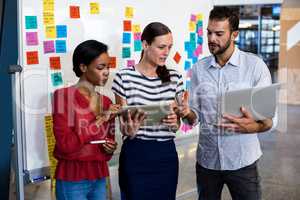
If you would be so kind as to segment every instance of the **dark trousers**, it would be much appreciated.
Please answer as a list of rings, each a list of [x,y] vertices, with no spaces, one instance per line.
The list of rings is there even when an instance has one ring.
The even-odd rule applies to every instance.
[[[197,162],[196,165],[197,185],[199,197],[198,200],[221,200],[221,195],[224,184],[226,184],[229,190],[233,200],[261,200],[261,195],[260,178],[258,173],[257,166],[256,162],[248,166],[237,170],[222,170],[224,171],[217,170],[213,170],[207,169],[201,166]]]

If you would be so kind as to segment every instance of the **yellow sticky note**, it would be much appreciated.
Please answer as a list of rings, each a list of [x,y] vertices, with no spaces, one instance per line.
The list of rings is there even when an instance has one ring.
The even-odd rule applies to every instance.
[[[138,24],[133,24],[132,27],[134,33],[140,33],[141,31],[140,25]]]
[[[197,21],[199,20],[203,20],[203,14],[198,14],[196,15]]]
[[[43,7],[44,11],[54,11],[54,0],[43,0]]]
[[[46,26],[46,38],[56,38],[56,26]]]
[[[100,12],[100,7],[99,3],[95,2],[91,2],[90,5],[90,13],[93,14],[99,14]]]
[[[43,13],[44,24],[47,26],[48,25],[53,25],[55,24],[54,17],[54,12],[52,11],[46,11],[44,12]]]
[[[125,10],[125,17],[130,19],[133,18],[134,12],[134,8],[132,7],[126,7]]]
[[[189,23],[189,31],[194,32],[196,30],[196,26],[195,22],[191,21]]]

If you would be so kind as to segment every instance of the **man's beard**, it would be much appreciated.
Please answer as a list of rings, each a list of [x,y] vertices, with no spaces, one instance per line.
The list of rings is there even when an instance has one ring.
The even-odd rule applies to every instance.
[[[214,44],[218,47],[220,48],[215,52],[213,52],[213,51],[209,49],[212,54],[216,56],[216,55],[220,55],[224,53],[230,46],[231,45],[231,41],[230,38],[229,38],[223,47],[219,47],[219,45]]]

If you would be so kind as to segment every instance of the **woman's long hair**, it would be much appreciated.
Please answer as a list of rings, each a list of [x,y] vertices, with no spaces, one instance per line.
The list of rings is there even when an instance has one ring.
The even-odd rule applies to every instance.
[[[165,25],[159,22],[152,22],[145,27],[141,36],[141,41],[146,41],[150,46],[153,41],[154,41],[155,37],[168,34],[169,33],[171,33],[171,30]],[[156,70],[156,72],[159,78],[161,79],[162,83],[170,82],[170,75],[169,71],[165,65],[161,66],[158,66]],[[142,50],[140,61],[141,61],[144,55],[144,50]]]

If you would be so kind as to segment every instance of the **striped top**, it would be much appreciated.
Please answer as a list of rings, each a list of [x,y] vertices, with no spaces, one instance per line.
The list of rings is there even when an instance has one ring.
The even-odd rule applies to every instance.
[[[183,82],[182,77],[177,71],[169,69],[171,82],[162,84],[160,78],[156,77],[147,77],[142,74],[133,68],[125,68],[119,70],[116,75],[113,81],[112,88],[113,92],[126,100],[128,105],[147,105],[163,103],[175,100],[175,95],[183,92]],[[157,126],[144,126],[139,129],[136,137],[140,139],[150,140],[154,140],[163,141],[173,139],[175,136],[175,132],[170,131],[168,127],[163,125]]]

